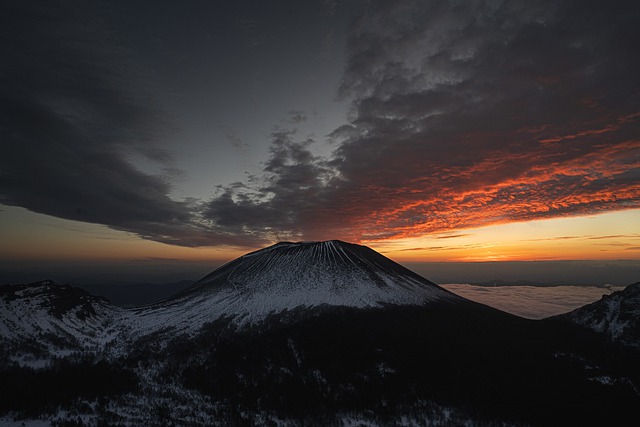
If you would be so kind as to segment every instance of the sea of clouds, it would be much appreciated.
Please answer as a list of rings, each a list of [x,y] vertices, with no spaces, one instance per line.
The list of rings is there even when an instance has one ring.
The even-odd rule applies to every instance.
[[[590,286],[527,286],[523,285],[507,286],[485,286],[465,284],[443,284],[441,286],[465,298],[523,317],[533,319],[539,319],[568,312],[574,309],[599,300],[602,296],[617,291],[623,290],[626,286],[608,286],[604,287]]]

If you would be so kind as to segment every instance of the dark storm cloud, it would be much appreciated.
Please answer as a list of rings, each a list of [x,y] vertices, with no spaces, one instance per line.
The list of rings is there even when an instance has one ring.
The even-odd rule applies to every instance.
[[[97,3],[82,1],[30,1],[26,2],[4,2],[0,16],[2,60],[0,64],[0,127],[2,146],[0,158],[0,202],[61,218],[108,225],[112,228],[131,232],[152,240],[191,246],[214,243],[237,242],[237,238],[215,233],[195,220],[193,203],[173,201],[168,195],[171,189],[165,177],[142,173],[131,162],[136,158],[143,158],[157,165],[160,174],[171,176],[170,155],[157,147],[161,136],[170,131],[167,118],[145,90],[145,79],[99,17],[106,13]]]
[[[505,222],[574,215],[640,207],[640,117],[637,42],[640,38],[640,7],[629,1],[513,1],[373,1],[351,23],[347,49],[347,66],[339,93],[354,100],[351,121],[330,135],[339,144],[331,161],[288,155],[285,169],[270,168],[270,183],[257,194],[273,194],[273,199],[247,197],[231,202],[228,193],[210,204],[209,216],[220,212],[233,219],[235,209],[254,231],[273,228],[289,230],[307,238],[330,236],[357,240],[405,236]],[[327,182],[314,176],[317,167],[336,178]],[[296,179],[291,173],[299,168],[309,174]],[[283,154],[275,152],[270,162],[279,162]],[[221,201],[228,201],[224,208],[218,211]]]

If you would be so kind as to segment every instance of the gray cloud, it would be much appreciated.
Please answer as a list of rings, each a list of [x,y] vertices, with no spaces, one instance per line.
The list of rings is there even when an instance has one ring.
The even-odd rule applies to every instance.
[[[228,127],[221,127],[220,129],[223,133],[226,140],[233,146],[241,150],[246,150],[247,144],[239,137],[237,132],[233,129]]]
[[[296,110],[291,110],[288,112],[289,116],[286,121],[290,123],[295,124],[301,123],[306,121],[308,117],[304,111]]]
[[[315,142],[310,139],[300,141],[295,139],[295,131],[279,129],[272,133],[270,157],[263,167],[264,176],[254,177],[250,180],[256,185],[237,183],[222,188],[222,194],[207,203],[203,216],[222,229],[237,235],[263,236],[275,240],[281,240],[309,235],[311,230],[322,225],[315,221],[322,222],[326,214],[322,209],[323,200],[333,193],[339,181],[327,160],[312,154],[309,147]]]

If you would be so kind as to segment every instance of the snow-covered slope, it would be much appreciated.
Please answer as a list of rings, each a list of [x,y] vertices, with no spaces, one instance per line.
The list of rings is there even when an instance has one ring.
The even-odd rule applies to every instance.
[[[464,300],[368,248],[339,241],[282,243],[245,255],[216,270],[181,293],[163,302],[127,310],[114,306],[104,299],[92,296],[85,291],[47,281],[28,285],[8,285],[0,288],[0,340],[6,348],[5,356],[22,364],[39,365],[51,358],[75,352],[104,351],[119,353],[140,338],[159,332],[168,340],[181,333],[198,334],[204,325],[225,318],[239,326],[259,323],[269,316],[291,310],[330,306],[360,308],[379,308],[391,305],[421,305],[437,301],[450,303]]]
[[[506,425],[626,425],[639,404],[636,350],[603,352],[601,340],[582,340],[587,334],[568,322],[526,320],[456,296],[366,247],[335,241],[311,243],[283,243],[243,256],[218,269],[179,294],[160,303],[131,309],[118,308],[79,289],[47,282],[0,287],[0,423],[21,423],[25,415],[69,425],[81,418],[86,425],[268,425],[345,425],[352,419],[361,424]],[[599,305],[572,313],[576,321],[603,331],[614,331],[618,341],[638,330],[639,284],[604,299]]]
[[[610,340],[632,347],[640,348],[640,282],[628,286],[622,291],[603,296],[601,300],[577,309],[562,316],[570,321],[589,328],[599,333],[605,334]]]
[[[125,314],[123,310],[112,305],[106,300],[94,296],[83,290],[66,285],[58,285],[50,281],[44,281],[26,285],[8,285],[0,286],[0,338],[5,356],[11,361],[24,365],[41,366],[53,357],[64,356],[75,352],[102,351],[106,343],[112,341],[119,333],[118,320]]]
[[[377,308],[402,305],[418,306],[433,303],[452,303],[467,301],[443,289],[367,247],[336,241],[323,242],[281,243],[243,256],[216,270],[184,291],[162,302],[132,309],[118,308],[101,298],[95,297],[82,290],[49,282],[1,287],[0,296],[0,341],[15,349],[22,348],[17,356],[15,351],[9,356],[19,363],[36,365],[47,358],[68,354],[72,352],[103,351],[120,354],[139,339],[160,332],[164,343],[182,333],[197,335],[204,325],[226,318],[236,326],[259,324],[270,316],[294,310],[309,314],[307,309],[322,307]]]
[[[233,318],[235,324],[240,325],[258,322],[270,315],[293,309],[306,307],[333,306],[363,308],[377,308],[389,305],[420,305],[436,301],[443,302],[464,301],[459,297],[443,289],[367,247],[336,241],[320,242],[281,243],[243,256],[216,270],[176,296],[161,303],[134,310],[138,319],[136,323],[138,333],[148,333],[164,328],[181,331],[196,331],[204,324],[223,317]]]

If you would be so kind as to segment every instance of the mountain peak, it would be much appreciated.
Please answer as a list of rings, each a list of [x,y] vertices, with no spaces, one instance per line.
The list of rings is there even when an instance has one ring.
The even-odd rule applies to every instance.
[[[374,251],[365,246],[345,242],[341,240],[328,240],[326,241],[302,241],[296,242],[282,241],[262,249],[257,250],[244,255],[241,257],[249,257],[276,250],[279,251],[296,251],[305,252],[309,251],[316,252],[320,251],[327,254],[339,250],[358,248]]]
[[[336,240],[319,242],[281,242],[260,250],[246,254],[222,266],[171,299],[158,304],[151,311],[159,314],[172,312],[171,316],[181,316],[179,308],[187,304],[193,307],[201,307],[202,317],[212,321],[216,318],[231,317],[238,324],[257,322],[271,315],[294,309],[330,306],[360,308],[379,308],[390,305],[421,305],[434,302],[451,302],[464,300],[367,247]],[[194,321],[184,318],[185,323]]]
[[[272,299],[291,298],[305,307],[325,304],[363,307],[368,306],[377,306],[381,303],[419,303],[450,294],[438,286],[367,247],[335,240],[316,242],[281,242],[266,248],[247,254],[216,270],[187,289],[185,293],[215,293],[227,288],[240,295],[260,295],[262,299]]]

